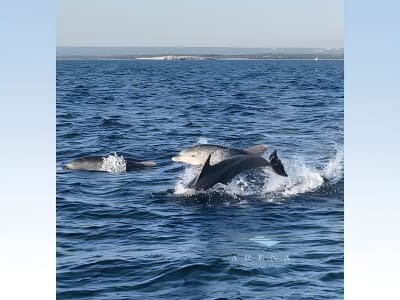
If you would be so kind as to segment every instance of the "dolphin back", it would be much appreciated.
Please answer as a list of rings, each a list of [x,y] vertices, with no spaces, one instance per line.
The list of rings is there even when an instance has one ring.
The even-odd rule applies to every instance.
[[[237,155],[222,161],[215,165],[210,165],[210,160],[211,154],[203,166],[201,171],[197,178],[190,183],[189,187],[196,189],[206,189],[210,188],[216,184],[219,183],[227,184],[237,175],[242,172],[261,167],[270,166],[269,162],[260,156],[256,155]]]
[[[265,153],[269,146],[261,144],[263,145],[257,145],[250,147],[249,147],[243,150],[248,154],[253,155],[261,155]]]
[[[138,162],[140,161],[127,160],[126,163],[126,167],[127,171],[140,168],[153,167],[157,165],[154,161],[146,161]]]
[[[65,169],[75,170],[79,170],[96,171],[101,170],[103,162],[103,157],[101,156],[85,156],[87,157],[83,157],[75,159],[70,162],[63,165],[64,170]]]
[[[85,157],[77,158],[70,162],[63,165],[64,169],[76,170],[97,171],[103,171],[103,172],[107,171],[103,166],[106,157],[100,156],[87,156]],[[128,159],[124,162],[126,162],[126,171],[128,171],[136,169],[156,166],[156,163],[152,161],[143,161],[141,162]]]

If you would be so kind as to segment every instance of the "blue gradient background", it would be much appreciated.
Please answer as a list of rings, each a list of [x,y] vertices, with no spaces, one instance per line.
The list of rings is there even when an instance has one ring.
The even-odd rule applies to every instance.
[[[56,246],[55,241],[56,234],[55,189],[55,36],[55,1],[16,1],[2,1],[0,11],[0,38],[1,42],[0,53],[0,97],[1,101],[0,112],[1,166],[0,183],[0,299],[55,299]]]
[[[0,100],[1,175],[0,202],[0,299],[55,299],[55,272],[56,268],[55,249],[55,46],[55,1],[24,1],[4,2],[0,11],[0,27],[2,46],[0,50]],[[400,166],[398,156],[400,145],[399,63],[400,43],[398,36],[400,3],[393,1],[365,1],[358,0],[345,2],[345,171],[345,299],[395,299],[399,293],[397,289],[400,268],[398,256],[400,249],[399,229],[400,217],[398,171]]]
[[[398,174],[400,167],[399,161],[400,139],[400,95],[399,91],[400,77],[400,63],[399,59],[400,49],[399,29],[400,25],[398,14],[400,10],[400,3],[395,1],[348,1],[345,6],[345,218],[345,296],[349,299],[362,299],[361,295],[366,295],[368,299],[398,299],[400,294],[397,288],[399,280],[400,263],[398,257],[400,245],[400,204],[399,183]]]

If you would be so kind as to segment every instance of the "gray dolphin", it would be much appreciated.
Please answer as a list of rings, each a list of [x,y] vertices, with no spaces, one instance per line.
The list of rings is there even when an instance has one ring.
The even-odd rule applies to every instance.
[[[202,166],[211,154],[210,164],[214,165],[230,157],[240,155],[262,155],[269,147],[265,145],[258,145],[244,149],[233,148],[224,146],[208,144],[200,144],[185,149],[171,159],[176,162],[181,162],[196,166]]]
[[[78,158],[62,166],[65,169],[75,170],[98,171],[102,171],[106,172],[108,171],[104,166],[104,164],[106,157],[100,156],[88,156],[84,157]],[[152,161],[145,161],[141,162],[130,160],[124,160],[126,167],[126,171],[130,171],[135,169],[147,167],[151,167],[156,165],[156,163]]]
[[[206,190],[218,183],[227,184],[237,175],[242,172],[257,168],[266,167],[271,167],[273,171],[279,175],[287,177],[287,175],[281,162],[277,155],[276,149],[270,156],[270,162],[258,155],[239,155],[231,157],[214,165],[210,165],[211,153],[208,157],[202,168],[200,173],[188,186],[197,190]]]

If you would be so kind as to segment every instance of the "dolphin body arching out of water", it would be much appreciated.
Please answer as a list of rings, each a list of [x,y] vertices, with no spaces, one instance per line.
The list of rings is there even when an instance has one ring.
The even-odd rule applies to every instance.
[[[87,156],[85,157],[77,158],[68,163],[62,166],[65,169],[74,170],[97,171],[101,171],[106,172],[108,171],[104,166],[105,157],[101,156]],[[125,171],[127,172],[136,169],[156,166],[156,163],[152,161],[142,161],[142,162],[130,160],[124,160],[126,167]]]
[[[263,155],[268,148],[268,146],[264,145],[257,145],[244,149],[233,148],[224,146],[208,144],[200,144],[185,149],[179,152],[179,154],[171,158],[175,162],[181,162],[196,166],[203,166],[207,159],[211,155],[210,161],[210,165],[214,165],[228,158],[239,155]]]
[[[288,177],[281,162],[277,155],[276,149],[270,156],[270,161],[269,161],[258,155],[241,155],[233,156],[214,165],[210,165],[211,153],[208,157],[202,168],[201,172],[199,174],[193,181],[189,183],[189,187],[198,190],[206,190],[218,183],[227,184],[237,175],[242,172],[257,168],[266,167],[271,167],[274,172],[281,176]]]

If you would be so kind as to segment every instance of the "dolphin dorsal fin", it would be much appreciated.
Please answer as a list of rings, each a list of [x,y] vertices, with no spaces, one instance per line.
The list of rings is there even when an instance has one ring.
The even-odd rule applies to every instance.
[[[210,162],[211,156],[211,154],[210,153],[207,159],[203,165],[201,170],[198,176],[189,184],[190,186],[195,185],[198,180],[204,175],[209,168],[211,168]]]
[[[268,148],[268,146],[263,144],[261,145],[257,145],[250,147],[249,147],[243,150],[248,154],[257,155],[261,155],[265,153],[265,152]]]
[[[210,153],[207,159],[203,165],[202,169],[200,173],[199,177],[200,179],[200,177],[205,171],[211,167],[210,163],[211,155]]]

